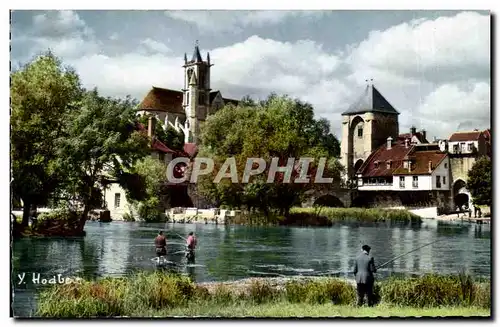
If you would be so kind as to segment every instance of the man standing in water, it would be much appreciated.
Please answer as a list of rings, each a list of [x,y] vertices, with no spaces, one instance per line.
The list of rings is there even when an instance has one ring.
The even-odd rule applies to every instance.
[[[154,239],[157,257],[165,256],[167,254],[166,251],[166,239],[164,235],[163,236],[163,231],[159,231],[158,236]]]
[[[374,263],[374,259],[369,253],[371,249],[368,245],[362,245],[362,253],[356,258],[354,270],[357,286],[358,302],[358,306],[362,306],[363,304],[365,294],[367,295],[368,305],[373,306],[374,302],[373,293],[374,277],[373,273],[377,271]]]
[[[194,253],[196,246],[197,242],[196,237],[195,237],[193,232],[190,232],[186,241],[187,251],[186,256],[188,260],[188,263],[190,263],[194,262],[195,258],[195,254]]]

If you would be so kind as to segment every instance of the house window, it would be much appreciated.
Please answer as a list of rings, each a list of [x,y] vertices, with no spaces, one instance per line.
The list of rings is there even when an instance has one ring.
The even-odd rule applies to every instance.
[[[459,147],[458,144],[454,144],[456,145],[453,145],[453,149],[454,153],[457,153],[459,151]]]
[[[399,184],[400,188],[405,188],[405,177],[401,176],[400,178],[400,182]]]
[[[363,129],[364,128],[360,127],[358,129],[358,136],[360,139],[363,135]]]
[[[442,179],[442,184],[445,185],[446,183],[446,178],[444,175]]]
[[[468,151],[470,151],[470,153],[473,149],[473,143],[469,143],[468,146]]]
[[[186,105],[189,105],[189,92],[187,92],[186,95]]]
[[[413,179],[412,184],[413,188],[418,188],[418,176],[413,176]]]
[[[375,168],[377,169],[379,166],[379,162],[378,161],[374,163]]]
[[[447,169],[448,168],[448,164],[446,163],[444,163],[444,168]]]
[[[115,193],[114,206],[115,208],[119,208],[120,206],[120,195],[121,197],[120,193]]]
[[[408,167],[408,161],[404,161],[403,163],[403,167],[407,169]]]
[[[463,143],[460,143],[460,148],[464,153],[466,149],[466,145],[465,142],[461,142]]]
[[[163,162],[165,161],[165,154],[163,153],[159,153],[159,160]]]
[[[392,163],[391,161],[388,161],[386,165],[387,169],[391,169]]]
[[[440,177],[442,176],[436,176],[436,188],[441,188],[441,181]]]

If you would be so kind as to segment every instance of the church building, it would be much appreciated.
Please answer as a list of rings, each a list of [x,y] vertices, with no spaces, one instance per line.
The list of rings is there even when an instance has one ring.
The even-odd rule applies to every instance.
[[[189,62],[185,53],[184,58],[184,69],[183,90],[174,90],[153,86],[138,107],[138,115],[151,114],[155,115],[164,125],[164,128],[172,127],[178,131],[182,131],[184,135],[186,144],[185,148],[193,148],[198,142],[201,126],[208,116],[214,113],[228,103],[238,104],[237,100],[223,98],[221,92],[217,90],[213,91],[211,87],[211,68],[213,65],[210,60],[210,55],[207,51],[206,60],[203,59],[197,43]]]

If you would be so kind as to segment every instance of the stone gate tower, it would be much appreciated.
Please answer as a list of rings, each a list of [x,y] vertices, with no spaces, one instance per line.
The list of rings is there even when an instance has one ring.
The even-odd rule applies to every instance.
[[[186,115],[185,128],[188,132],[185,138],[185,143],[198,143],[198,139],[200,134],[200,125],[205,121],[210,109],[210,70],[211,66],[209,53],[207,53],[207,60],[203,61],[198,45],[196,43],[191,60],[189,62],[185,53],[184,58],[184,75],[183,102],[183,107]]]
[[[361,97],[344,112],[342,114],[341,162],[346,169],[346,174],[345,179],[349,181],[372,152],[386,142],[389,135],[395,142],[399,134],[398,117],[399,113],[381,94],[372,83],[369,83]]]

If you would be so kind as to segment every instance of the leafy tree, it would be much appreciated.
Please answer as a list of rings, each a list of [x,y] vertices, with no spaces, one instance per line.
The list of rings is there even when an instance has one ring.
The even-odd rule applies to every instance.
[[[155,137],[160,141],[173,150],[179,151],[183,150],[184,144],[184,135],[182,131],[176,131],[173,127],[169,126],[165,129],[160,121],[155,117],[153,118],[156,120],[155,127]],[[149,115],[143,115],[139,118],[139,122],[144,125],[146,129],[148,125]]]
[[[149,156],[137,162],[132,169],[139,176],[144,180],[144,188],[140,199],[128,196],[129,199],[135,211],[137,211],[141,219],[148,221],[157,221],[161,219],[161,216],[165,209],[164,203],[165,203],[168,197],[168,190],[165,186],[166,174],[166,166],[160,161]]]
[[[149,153],[147,136],[137,130],[137,124],[133,104],[130,98],[123,100],[100,97],[96,89],[86,93],[81,102],[79,109],[71,112],[67,118],[67,136],[58,140],[59,160],[61,166],[66,168],[67,179],[66,189],[68,193],[74,195],[74,200],[83,206],[83,213],[80,219],[79,228],[83,229],[89,211],[101,205],[102,197],[102,191],[103,173],[107,173],[111,178],[116,178],[125,171],[129,171],[134,163]]]
[[[468,176],[467,186],[470,191],[472,195],[474,204],[491,206],[492,200],[492,168],[491,161],[488,157],[484,156],[477,160],[469,171]]]
[[[48,51],[11,74],[11,139],[11,156],[12,190],[15,197],[20,197],[23,202],[23,215],[22,226],[28,226],[30,209],[45,203],[64,179],[61,169],[57,164],[57,155],[56,140],[65,134],[65,117],[67,113],[75,110],[77,102],[81,99],[82,92],[78,75],[70,68],[63,66],[61,61]]]
[[[329,124],[323,120],[315,120],[312,105],[283,96],[272,94],[266,100],[260,101],[258,105],[231,107],[225,107],[207,119],[202,132],[199,157],[208,157],[214,160],[215,166],[213,176],[205,176],[199,180],[199,190],[215,202],[238,207],[244,205],[249,209],[257,208],[267,215],[273,209],[286,216],[290,207],[301,201],[305,192],[309,190],[329,186],[325,184],[313,184],[319,158],[328,158],[324,177],[333,177],[335,182],[340,181],[340,172],[342,168],[338,163],[337,156],[339,151],[333,146],[331,141],[334,136],[329,133]],[[293,183],[300,175],[299,167],[294,167],[290,183],[284,183],[284,173],[277,173],[275,183],[267,183],[267,179],[271,158],[279,158],[278,166],[284,166],[289,158],[299,158],[306,157],[316,159],[310,164],[308,174],[312,176],[309,183]],[[227,157],[234,157],[238,173],[238,183],[234,183],[228,178],[216,184],[212,182]],[[241,183],[241,181],[247,158],[263,158],[267,164],[263,173],[250,178],[250,183]],[[219,126],[231,126],[231,129],[224,129]]]

